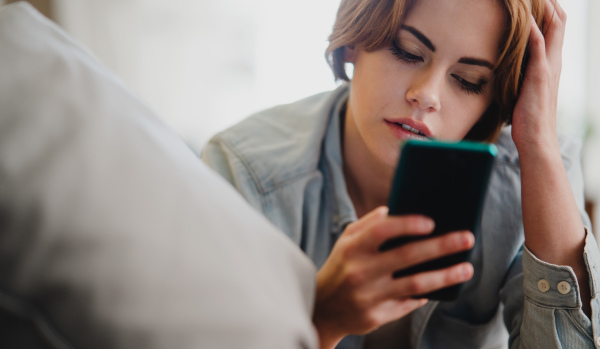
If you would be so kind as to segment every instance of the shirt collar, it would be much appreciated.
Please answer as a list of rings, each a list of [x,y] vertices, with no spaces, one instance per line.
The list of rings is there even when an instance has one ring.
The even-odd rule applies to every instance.
[[[343,170],[342,135],[342,118],[345,110],[349,95],[349,85],[345,84],[339,87],[340,92],[332,110],[328,123],[323,145],[323,158],[328,174],[325,185],[329,187],[332,193],[332,198],[331,202],[333,214],[331,232],[334,234],[340,234],[344,229],[346,225],[357,220],[356,212],[347,190]]]

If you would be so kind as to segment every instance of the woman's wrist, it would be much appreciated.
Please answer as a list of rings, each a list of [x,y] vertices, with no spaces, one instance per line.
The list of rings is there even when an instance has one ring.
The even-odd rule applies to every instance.
[[[512,137],[519,153],[520,158],[531,156],[536,156],[550,152],[559,152],[559,146],[556,125],[556,121],[548,121],[556,119],[556,114],[552,112],[548,112],[536,115],[530,114],[523,111],[515,110],[513,114]]]
[[[556,166],[556,161],[561,159],[558,137],[555,134],[542,137],[542,136],[525,140],[513,139],[515,143],[518,152],[521,165],[526,164],[548,163]]]
[[[331,321],[329,321],[320,314],[319,310],[318,301],[315,305],[315,308],[313,316],[313,323],[317,331],[318,336],[319,340],[319,349],[333,349],[345,335],[331,326]]]
[[[575,266],[581,264],[582,245],[584,238],[584,231],[561,155],[558,140],[554,142],[532,143],[525,147],[518,148],[521,173],[523,215],[525,228],[525,238],[527,246],[538,258],[554,264]]]
[[[319,349],[333,349],[341,340],[344,336],[337,336],[330,332],[324,329],[323,326],[319,326],[313,319],[313,324],[314,324],[318,334],[319,338]]]
[[[332,296],[335,296],[328,290],[326,280],[332,280],[329,276],[324,274],[327,268],[322,268],[317,274],[317,286],[315,303],[313,313],[313,324],[316,328],[319,339],[319,349],[333,349],[337,344],[345,335],[337,325],[340,321],[335,317],[338,315],[332,315],[327,306]]]

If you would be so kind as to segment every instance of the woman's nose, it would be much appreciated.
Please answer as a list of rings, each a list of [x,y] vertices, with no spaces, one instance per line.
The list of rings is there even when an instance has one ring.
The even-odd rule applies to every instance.
[[[420,110],[432,112],[441,110],[440,93],[443,75],[432,70],[427,70],[419,73],[416,73],[406,93],[406,98],[409,103]]]

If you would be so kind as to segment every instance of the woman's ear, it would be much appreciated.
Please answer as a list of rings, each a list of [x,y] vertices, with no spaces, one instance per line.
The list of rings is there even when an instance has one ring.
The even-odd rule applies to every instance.
[[[357,51],[356,47],[353,45],[347,45],[345,46],[344,47],[344,62],[347,63],[355,63],[355,62]]]

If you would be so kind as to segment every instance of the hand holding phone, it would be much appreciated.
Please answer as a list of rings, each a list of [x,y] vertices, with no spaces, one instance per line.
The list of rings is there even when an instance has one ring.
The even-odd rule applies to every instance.
[[[436,227],[430,237],[402,237],[386,241],[380,248],[382,252],[410,242],[455,231],[468,230],[476,234],[479,228],[481,214],[492,166],[497,152],[496,146],[489,144],[463,141],[453,143],[437,141],[423,141],[409,140],[403,146],[399,163],[395,175],[389,200],[389,215],[422,214],[435,220]],[[468,260],[471,251],[465,251],[397,271],[393,274],[396,278],[417,273],[444,268]],[[456,285],[420,296],[424,298],[444,300],[452,300],[457,298],[462,285]]]
[[[336,242],[329,256],[317,274],[317,284],[313,320],[318,332],[322,347],[332,347],[325,343],[335,343],[348,334],[366,334],[385,324],[403,317],[426,303],[426,300],[416,296],[470,280],[473,274],[472,266],[463,263],[440,270],[393,279],[389,277],[397,270],[472,248],[474,241],[472,234],[464,232],[454,233],[414,242],[383,253],[379,251],[379,247],[388,240],[405,236],[428,236],[435,229],[432,219],[417,215],[390,216],[388,207],[380,206],[347,226]]]

